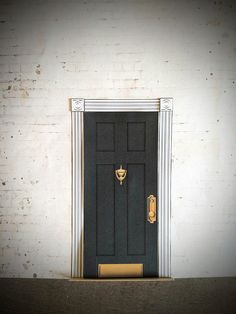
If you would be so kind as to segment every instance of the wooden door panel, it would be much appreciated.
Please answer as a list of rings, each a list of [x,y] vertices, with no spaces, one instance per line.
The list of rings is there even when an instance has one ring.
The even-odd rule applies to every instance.
[[[128,220],[127,227],[128,239],[127,237],[128,245],[128,255],[145,255],[145,228],[146,224],[145,213],[145,164],[128,164],[127,167],[128,174],[127,183],[127,214]]]
[[[127,125],[127,151],[129,152],[133,151],[140,152],[145,152],[146,132],[146,123],[144,122],[128,122]]]
[[[157,276],[157,223],[151,224],[146,220],[146,199],[151,194],[156,195],[157,191],[157,113],[145,113],[85,113],[85,196],[84,200],[85,210],[84,275],[86,277],[98,277],[98,264],[119,264],[140,263],[144,265],[144,276]],[[115,176],[115,170],[121,166],[128,171],[122,186]]]
[[[96,125],[96,151],[99,152],[114,152],[115,150],[115,123],[103,122],[97,122]]]
[[[96,164],[96,204],[93,205],[96,207],[96,256],[105,255],[103,256],[115,255],[115,203],[114,170],[114,164]]]

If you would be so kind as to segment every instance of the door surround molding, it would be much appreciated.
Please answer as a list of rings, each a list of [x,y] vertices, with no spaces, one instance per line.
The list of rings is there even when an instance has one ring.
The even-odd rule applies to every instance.
[[[173,98],[139,99],[95,99],[71,98],[72,124],[72,266],[71,277],[83,278],[83,262],[84,256],[83,252],[84,244],[84,112],[158,112],[158,163],[157,167],[158,189],[157,193],[158,203],[158,271],[159,277],[171,277],[171,257],[170,244],[171,194],[171,158],[172,138]]]

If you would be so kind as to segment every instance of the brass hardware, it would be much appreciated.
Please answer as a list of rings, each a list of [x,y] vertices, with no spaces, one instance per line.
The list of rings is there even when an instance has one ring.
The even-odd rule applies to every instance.
[[[147,199],[147,220],[151,223],[153,224],[157,220],[156,213],[156,197],[152,195],[150,195]]]
[[[143,277],[143,264],[99,264],[98,267],[98,277],[101,278],[110,278],[129,277]]]
[[[122,166],[123,165],[120,165],[120,169],[115,170],[116,178],[120,181],[120,185],[122,185],[123,182],[122,182],[125,178],[127,174],[127,170],[123,169]]]

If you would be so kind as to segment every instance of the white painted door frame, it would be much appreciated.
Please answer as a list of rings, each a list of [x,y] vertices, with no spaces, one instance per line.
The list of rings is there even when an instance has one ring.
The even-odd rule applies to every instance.
[[[115,99],[107,100],[71,98],[72,120],[72,182],[72,273],[72,277],[83,278],[83,263],[84,255],[83,251],[84,245],[84,112],[158,112],[158,163],[157,167],[158,189],[157,193],[158,203],[158,271],[159,277],[171,277],[170,242],[170,223],[171,201],[171,160],[172,132],[173,98],[161,98],[145,100]]]

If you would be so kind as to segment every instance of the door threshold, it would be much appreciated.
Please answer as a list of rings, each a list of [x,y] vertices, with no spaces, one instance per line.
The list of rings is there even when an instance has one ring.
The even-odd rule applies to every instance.
[[[69,281],[86,282],[167,282],[174,281],[174,278],[170,277],[171,278],[161,278],[152,277],[148,278],[101,278],[103,279],[95,278],[73,278],[69,279]]]

